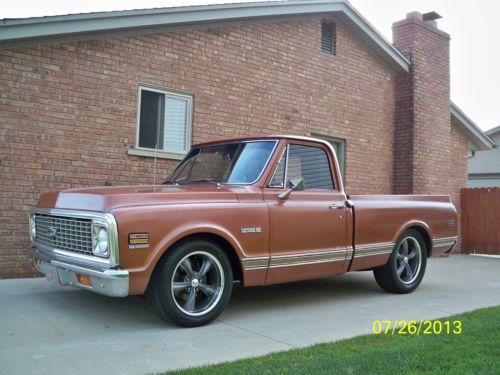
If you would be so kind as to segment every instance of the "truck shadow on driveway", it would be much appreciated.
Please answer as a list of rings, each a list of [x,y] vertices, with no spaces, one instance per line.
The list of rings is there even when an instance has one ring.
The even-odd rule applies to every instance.
[[[287,314],[294,310],[299,313],[305,310],[322,308],[329,309],[336,305],[340,306],[350,302],[355,303],[378,297],[384,292],[376,285],[371,272],[363,272],[324,279],[306,281],[262,287],[245,288],[238,284],[234,285],[233,294],[228,306],[218,321],[248,319],[254,319],[256,315],[260,317],[264,317],[277,310]],[[127,331],[150,327],[156,329],[163,326],[173,328],[177,328],[173,324],[165,323],[155,315],[149,305],[147,298],[143,296],[134,296],[123,298],[113,298],[70,288],[58,289],[51,286],[44,289],[44,293],[35,293],[30,296],[36,300],[37,310],[49,314],[64,315],[65,320],[77,320],[79,326],[91,325],[115,331]]]

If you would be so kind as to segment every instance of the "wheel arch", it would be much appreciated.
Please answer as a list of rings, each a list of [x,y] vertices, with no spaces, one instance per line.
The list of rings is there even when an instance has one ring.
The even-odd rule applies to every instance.
[[[396,243],[401,237],[404,232],[410,229],[416,230],[422,237],[424,241],[426,247],[427,257],[431,257],[432,247],[432,242],[431,238],[430,229],[428,225],[424,222],[420,221],[413,221],[407,223],[401,227],[396,236],[394,242]]]
[[[201,239],[213,242],[220,246],[227,255],[230,262],[233,273],[233,279],[243,283],[243,270],[240,258],[234,244],[235,239],[229,239],[224,235],[212,228],[211,230],[200,230],[194,232],[190,231],[177,235],[166,244],[160,254],[156,258],[154,262],[154,266],[148,281],[148,286],[154,278],[156,272],[163,259],[171,254],[171,250],[182,243],[194,240],[199,240]],[[241,250],[238,243],[237,248]]]
[[[192,240],[199,239],[207,240],[215,243],[221,247],[227,255],[232,267],[233,275],[233,279],[238,281],[243,282],[243,274],[242,267],[239,256],[231,243],[225,238],[217,234],[212,233],[208,232],[201,232],[188,235],[179,240],[171,246],[171,248],[176,246],[180,243],[185,242]],[[168,249],[164,252],[167,253]]]

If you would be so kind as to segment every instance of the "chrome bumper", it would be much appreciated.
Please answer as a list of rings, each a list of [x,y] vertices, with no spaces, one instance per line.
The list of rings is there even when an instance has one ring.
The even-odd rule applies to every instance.
[[[433,256],[445,253],[450,253],[455,247],[458,241],[457,235],[452,237],[448,237],[434,238],[432,240],[432,250],[431,255]]]
[[[456,239],[455,241],[449,250],[448,250],[443,253],[449,253],[453,251],[456,246],[458,242]]]
[[[36,269],[44,274],[49,281],[49,269],[52,272],[51,277],[53,283],[64,286],[72,286],[105,295],[115,297],[124,297],[128,295],[129,287],[129,272],[125,270],[101,269],[82,265],[74,264],[66,260],[57,259],[56,255],[44,251],[33,246],[30,251],[30,255],[33,265]],[[79,283],[77,275],[90,277],[91,281],[91,286]]]

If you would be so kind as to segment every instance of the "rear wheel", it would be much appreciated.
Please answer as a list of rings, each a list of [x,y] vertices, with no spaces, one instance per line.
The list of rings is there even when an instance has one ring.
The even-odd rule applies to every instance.
[[[149,296],[155,312],[162,318],[182,326],[188,327],[204,325],[215,319],[223,310],[231,296],[233,279],[231,265],[223,250],[217,244],[203,240],[193,240],[184,243],[171,250],[171,254],[162,260],[149,288]]]
[[[425,273],[427,258],[427,252],[425,243],[422,237],[418,231],[414,229],[410,229],[404,232],[396,244],[392,254],[387,264],[381,267],[374,269],[374,275],[377,282],[380,287],[389,292],[402,294],[411,292],[417,288],[421,282]]]

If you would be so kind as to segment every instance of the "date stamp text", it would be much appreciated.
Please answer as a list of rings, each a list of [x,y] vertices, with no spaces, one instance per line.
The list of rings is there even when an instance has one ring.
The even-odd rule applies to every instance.
[[[372,325],[372,333],[377,334],[404,335],[460,335],[463,331],[462,326],[462,322],[459,320],[450,321],[446,320],[442,321],[437,320],[433,321],[425,320],[417,322],[412,320],[408,321],[404,320],[375,320]]]

